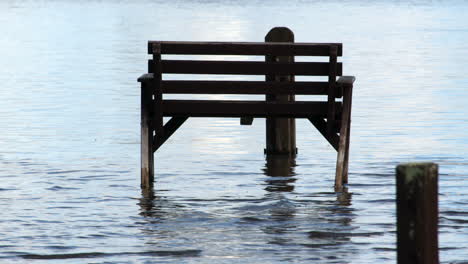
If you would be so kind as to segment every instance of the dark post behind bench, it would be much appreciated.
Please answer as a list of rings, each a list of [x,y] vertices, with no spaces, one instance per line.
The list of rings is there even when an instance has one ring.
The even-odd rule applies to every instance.
[[[296,156],[296,133],[295,118],[266,118],[266,147],[265,152],[267,155],[274,154],[283,154],[292,156]],[[290,29],[283,27],[275,27],[269,31],[265,38],[265,42],[294,42],[294,34]],[[295,102],[295,94],[266,94],[266,101],[289,102]],[[290,75],[266,75],[266,81],[275,82],[294,82],[294,76]],[[294,56],[277,56],[267,55],[264,59],[268,62],[294,62]]]

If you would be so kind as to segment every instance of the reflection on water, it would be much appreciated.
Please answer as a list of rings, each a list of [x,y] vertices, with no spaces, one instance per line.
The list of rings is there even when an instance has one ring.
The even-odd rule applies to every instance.
[[[297,162],[292,157],[271,155],[266,157],[266,162],[263,171],[266,178],[256,184],[256,188],[266,185],[263,195],[249,198],[245,197],[224,196],[210,199],[165,197],[166,192],[152,188],[143,190],[138,203],[140,209],[139,214],[145,221],[136,223],[140,226],[141,233],[147,237],[145,244],[151,248],[169,244],[184,248],[190,252],[199,252],[200,259],[242,259],[247,262],[266,257],[263,252],[275,250],[283,260],[304,260],[312,258],[317,261],[333,261],[333,254],[323,249],[343,251],[343,257],[353,257],[356,245],[352,239],[382,236],[381,232],[365,232],[353,224],[356,215],[352,206],[352,194],[345,190],[339,193],[331,191],[325,192],[297,193],[294,188],[297,176],[294,171]],[[229,241],[234,247],[228,252],[220,241]],[[247,247],[242,249],[237,246],[245,241]],[[274,259],[269,256],[270,261]]]
[[[294,168],[296,165],[295,158],[288,155],[266,155],[266,162],[264,170],[264,174],[271,177],[266,180],[265,181],[268,186],[264,189],[270,192],[290,192],[294,190],[294,185],[293,183],[297,180],[292,176],[295,176]]]
[[[282,194],[284,192],[290,192],[294,191],[294,183],[296,180],[294,177],[295,157],[291,157],[290,155],[266,155],[266,160],[265,167],[263,170],[264,174],[269,177],[265,181],[266,185],[265,190],[268,192],[274,193],[274,195],[265,194],[266,197],[270,199],[277,199],[279,202],[274,205],[270,210],[271,221],[278,222],[262,229],[268,234],[282,234],[298,228],[293,218],[296,216],[298,209],[295,203]],[[285,242],[281,238],[275,237],[270,243],[282,244],[279,241]]]

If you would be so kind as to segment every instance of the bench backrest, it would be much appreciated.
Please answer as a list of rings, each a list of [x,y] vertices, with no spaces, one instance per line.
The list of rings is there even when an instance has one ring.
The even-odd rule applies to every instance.
[[[154,55],[148,64],[148,72],[154,74],[156,80],[160,81],[161,92],[165,94],[281,94],[304,95],[327,95],[332,98],[341,97],[341,91],[336,86],[336,77],[342,75],[342,63],[337,61],[337,57],[342,56],[342,43],[305,43],[239,42],[235,43],[223,42],[186,42],[148,41],[148,53]],[[213,74],[232,75],[266,75],[266,81],[256,81],[182,80],[167,80],[163,79],[163,74],[194,74],[199,75]],[[179,60],[161,58],[161,55],[234,55],[265,56],[265,61],[204,60],[187,60],[183,58]],[[274,76],[329,76],[327,81],[274,82]],[[277,56],[317,56],[328,57],[328,61],[295,62],[293,58],[288,62],[277,62]]]

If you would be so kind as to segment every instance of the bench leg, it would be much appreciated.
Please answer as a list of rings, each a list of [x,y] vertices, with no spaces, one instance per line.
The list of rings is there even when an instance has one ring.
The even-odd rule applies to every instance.
[[[154,168],[153,145],[153,128],[151,120],[152,96],[151,86],[146,83],[142,83],[141,92],[141,188],[145,189],[153,186],[154,176]]]
[[[341,121],[341,125],[339,142],[337,159],[335,181],[335,189],[339,190],[343,187],[343,183],[348,183],[348,169],[349,151],[350,135],[351,105],[352,91],[352,87],[347,87],[343,89],[343,111]]]
[[[348,183],[348,171],[349,153],[350,138],[351,122],[351,118],[349,118],[348,123],[347,135],[346,142],[345,157],[344,161],[343,176],[343,183],[346,184]]]

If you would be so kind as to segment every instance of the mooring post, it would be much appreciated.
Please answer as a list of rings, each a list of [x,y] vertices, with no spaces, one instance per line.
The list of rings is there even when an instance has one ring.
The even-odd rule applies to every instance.
[[[397,181],[397,254],[398,264],[439,264],[438,247],[438,165],[433,163],[410,163],[398,165],[396,169]]]
[[[141,83],[141,188],[145,189],[153,186],[154,176],[154,168],[153,145],[153,128],[151,115],[152,107],[153,109],[152,96],[153,96],[152,89],[149,82],[143,80]]]
[[[286,154],[295,156],[297,152],[296,145],[296,139],[295,118],[266,118],[266,145],[265,154]],[[275,27],[269,31],[265,38],[265,42],[294,42],[294,33],[289,28],[283,27]],[[282,95],[266,94],[266,101],[291,102],[295,100],[295,96],[293,94],[287,95]],[[287,82],[294,82],[294,76],[288,75],[266,75],[266,81]],[[267,55],[265,58],[266,62],[294,62],[294,56],[275,56]]]

